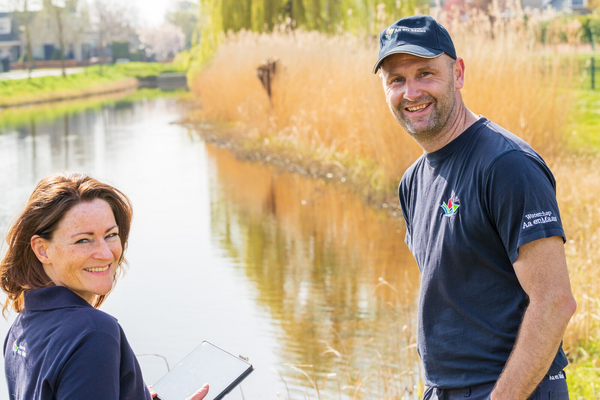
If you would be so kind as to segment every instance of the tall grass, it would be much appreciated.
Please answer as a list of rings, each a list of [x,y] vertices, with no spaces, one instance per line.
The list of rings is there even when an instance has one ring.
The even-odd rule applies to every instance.
[[[403,172],[421,151],[413,140],[395,121],[388,110],[379,78],[371,73],[378,51],[378,42],[375,38],[361,39],[347,35],[329,36],[314,32],[296,31],[292,33],[276,32],[268,35],[246,32],[228,36],[218,51],[212,64],[196,76],[192,85],[194,93],[203,101],[203,117],[214,120],[236,121],[248,137],[262,138],[292,146],[305,156],[336,162],[360,175],[367,164],[371,185],[377,187],[396,185]],[[535,52],[535,32],[532,21],[526,27],[522,18],[509,23],[491,25],[489,17],[474,11],[466,22],[444,14],[440,18],[452,31],[458,54],[466,61],[466,85],[463,91],[465,102],[470,109],[491,119],[527,140],[545,155],[555,154],[563,144],[563,129],[570,104],[569,91],[565,89],[568,81],[558,64]],[[254,72],[262,61],[272,57],[279,58],[271,102]]]

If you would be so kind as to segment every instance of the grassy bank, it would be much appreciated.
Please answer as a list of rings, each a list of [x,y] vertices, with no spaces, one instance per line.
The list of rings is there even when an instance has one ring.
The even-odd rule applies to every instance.
[[[225,143],[243,157],[264,160],[298,172],[352,182],[358,190],[375,203],[397,206],[396,187],[403,172],[421,152],[409,135],[400,128],[391,115],[385,102],[379,79],[370,73],[378,50],[376,41],[348,36],[331,36],[297,31],[292,35],[275,33],[268,35],[245,33],[229,36],[218,51],[212,64],[195,77],[191,87],[203,107],[190,115],[190,122],[208,127],[204,132],[210,140]],[[596,93],[580,89],[576,57],[559,56],[537,46],[530,21],[528,27],[519,18],[491,28],[488,17],[476,14],[466,21],[452,20],[445,16],[439,16],[451,29],[459,55],[466,60],[466,83],[462,96],[470,109],[491,119],[527,140],[551,165],[558,183],[558,197],[568,240],[566,247],[573,288],[579,307],[565,337],[565,348],[572,363],[568,370],[573,398],[600,399],[600,355],[598,341],[600,334],[600,285],[591,278],[600,273],[600,213],[595,205],[600,195],[598,124],[600,117],[596,106],[600,100]],[[279,59],[270,100],[254,72],[263,60],[275,56]]]
[[[137,84],[137,79],[162,73],[175,71],[175,67],[170,64],[154,63],[129,63],[104,66],[94,66],[86,68],[83,73],[73,74],[65,76],[52,76],[18,80],[0,80],[0,107],[40,103],[50,101],[62,100],[114,92],[135,88]]]
[[[140,89],[136,90],[126,90],[115,93],[93,96],[83,99],[61,101],[57,101],[24,107],[11,107],[0,110],[0,128],[19,128],[25,126],[29,126],[32,122],[39,123],[51,123],[56,120],[63,117],[67,114],[71,115],[92,109],[99,109],[107,105],[118,103],[141,101],[161,97],[172,97],[185,99],[190,96],[188,91],[180,90],[165,92],[159,89]]]

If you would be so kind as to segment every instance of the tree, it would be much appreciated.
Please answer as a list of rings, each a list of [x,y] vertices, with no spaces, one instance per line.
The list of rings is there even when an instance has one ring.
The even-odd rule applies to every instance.
[[[55,24],[59,46],[61,64],[62,76],[66,78],[65,54],[65,18],[65,10],[69,6],[71,6],[67,0],[63,1],[57,0],[44,0],[44,9],[49,11]],[[77,0],[73,0],[75,3]]]
[[[196,1],[184,0],[179,0],[174,3],[174,6],[166,13],[166,19],[168,22],[181,28],[181,29],[185,35],[185,48],[188,49],[192,47],[198,41],[198,33],[197,29],[199,12],[199,5]]]
[[[184,48],[185,44],[185,36],[181,28],[170,23],[166,23],[157,27],[147,27],[141,28],[138,32],[140,42],[145,45],[148,55],[155,55],[158,60],[163,60],[174,57],[178,52]]]
[[[34,62],[32,50],[32,26],[33,14],[30,12],[32,4],[32,0],[13,0],[12,5],[17,22],[22,25],[22,29],[25,34],[26,44],[26,55],[28,64],[29,78],[34,67]]]
[[[136,15],[135,10],[124,2],[117,2],[113,0],[93,0],[92,7],[92,13],[93,23],[98,33],[99,40],[100,62],[101,68],[105,61],[105,47],[114,41],[126,41],[135,33],[134,25],[135,27]]]

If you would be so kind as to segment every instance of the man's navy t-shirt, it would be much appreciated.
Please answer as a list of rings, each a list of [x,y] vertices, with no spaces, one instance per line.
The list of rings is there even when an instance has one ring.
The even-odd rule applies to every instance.
[[[463,388],[497,380],[513,348],[529,299],[519,283],[512,265],[517,259],[519,246],[538,239],[556,236],[564,237],[555,192],[555,180],[542,158],[524,141],[485,118],[481,118],[441,150],[421,156],[405,173],[399,187],[400,204],[405,218],[407,231],[405,240],[415,258],[422,273],[418,317],[418,350],[424,365],[426,385],[441,388]],[[548,373],[556,374],[567,365],[567,359],[560,348]]]

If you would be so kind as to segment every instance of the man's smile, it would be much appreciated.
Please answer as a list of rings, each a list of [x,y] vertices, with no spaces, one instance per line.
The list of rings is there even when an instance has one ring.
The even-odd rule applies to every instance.
[[[432,103],[425,103],[427,104],[416,105],[418,106],[405,107],[405,110],[409,112],[414,113],[427,109]]]

